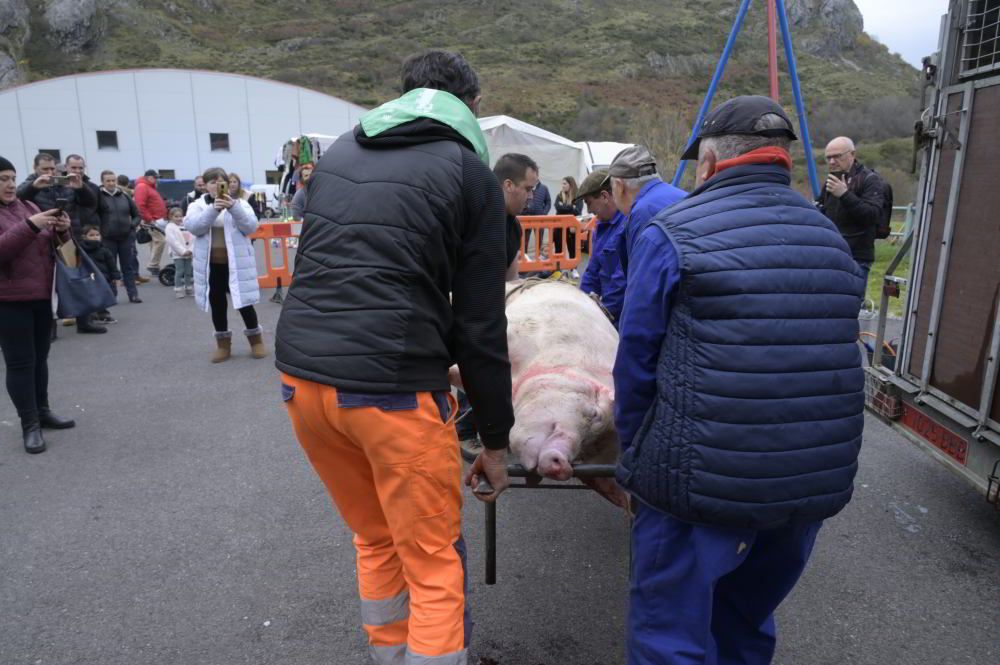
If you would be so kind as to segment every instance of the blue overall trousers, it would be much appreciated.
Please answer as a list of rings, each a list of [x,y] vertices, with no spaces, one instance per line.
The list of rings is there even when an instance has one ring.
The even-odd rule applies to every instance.
[[[809,560],[822,521],[802,523],[765,531],[716,527],[686,523],[640,503],[632,531],[633,549],[626,645],[628,665],[768,665],[772,661],[776,640],[774,611],[795,585]]]

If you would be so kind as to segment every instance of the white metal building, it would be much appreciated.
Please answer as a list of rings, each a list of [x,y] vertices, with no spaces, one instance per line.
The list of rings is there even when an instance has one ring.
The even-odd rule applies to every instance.
[[[338,135],[352,128],[366,109],[331,96],[289,84],[240,75],[195,70],[161,69],[136,69],[73,75],[36,82],[0,91],[0,154],[16,164],[19,179],[29,173],[36,152],[53,152],[60,161],[73,152],[84,156],[93,180],[106,168],[133,178],[152,168],[165,178],[190,178],[215,165],[239,173],[245,182],[265,183],[273,176],[275,154],[289,137],[311,132]]]

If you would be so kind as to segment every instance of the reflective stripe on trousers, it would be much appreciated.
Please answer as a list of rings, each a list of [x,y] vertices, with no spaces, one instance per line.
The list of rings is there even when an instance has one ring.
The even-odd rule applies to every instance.
[[[378,665],[467,665],[467,650],[463,650],[452,654],[431,657],[415,654],[407,649],[404,645],[389,647],[369,647],[369,652],[374,663]]]
[[[450,394],[415,393],[392,395],[339,392],[333,387],[282,375],[282,394],[298,439],[349,528],[354,532],[362,622],[369,639],[371,657],[376,663],[444,665],[465,664],[470,624],[466,615],[464,549],[460,535],[461,461],[453,422],[456,406]]]
[[[361,600],[361,611],[362,623],[369,626],[382,626],[409,619],[409,592],[405,591],[395,596],[384,600]]]

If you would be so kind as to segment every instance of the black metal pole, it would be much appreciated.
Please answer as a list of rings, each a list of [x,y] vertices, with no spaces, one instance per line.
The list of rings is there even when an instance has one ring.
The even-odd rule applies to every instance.
[[[485,580],[486,585],[496,585],[496,580],[497,543],[496,540],[497,531],[496,526],[496,502],[492,502],[485,504],[486,571]]]

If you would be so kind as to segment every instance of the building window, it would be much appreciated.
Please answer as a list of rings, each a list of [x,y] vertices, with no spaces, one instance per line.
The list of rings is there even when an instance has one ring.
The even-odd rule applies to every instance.
[[[161,179],[174,179],[176,178],[174,169],[158,169],[158,177]]]
[[[280,185],[282,174],[282,172],[277,170],[267,170],[265,173],[265,180],[266,184],[273,185]]]
[[[228,133],[210,133],[210,145],[211,151],[221,151],[230,152],[229,136]]]
[[[1000,68],[1000,0],[975,0],[969,4],[962,54],[961,73],[966,76],[993,71]]]
[[[96,131],[98,150],[119,150],[117,132],[115,131],[105,131],[100,130]]]
[[[38,153],[44,153],[52,156],[57,164],[61,163],[61,151],[57,149],[39,149]]]

